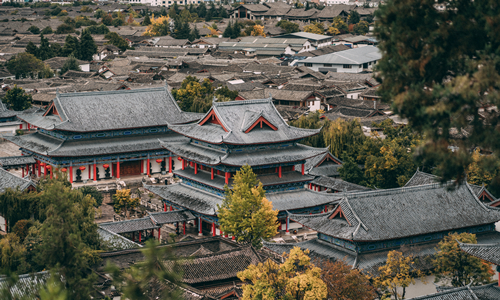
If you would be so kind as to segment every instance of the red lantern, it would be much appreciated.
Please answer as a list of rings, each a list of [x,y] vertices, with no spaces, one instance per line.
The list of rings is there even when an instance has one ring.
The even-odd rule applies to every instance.
[[[109,164],[103,164],[103,166],[105,169],[109,168]]]
[[[53,168],[49,165],[48,164],[46,168],[48,169],[50,169]]]
[[[40,162],[40,166],[45,166],[46,164],[42,162],[41,164]]]
[[[159,165],[162,161],[162,159],[156,159],[156,161]]]
[[[67,168],[62,168],[61,170],[62,172],[66,172],[67,170]]]
[[[78,168],[82,171],[86,169],[86,167],[82,166]]]
[[[180,161],[183,159],[180,157],[176,158]]]

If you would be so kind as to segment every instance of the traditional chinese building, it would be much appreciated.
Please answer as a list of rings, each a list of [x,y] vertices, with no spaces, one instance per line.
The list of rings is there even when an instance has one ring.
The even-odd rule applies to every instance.
[[[171,125],[182,124],[198,120],[200,115],[181,111],[166,86],[157,88],[97,92],[57,94],[45,111],[18,115],[19,119],[37,128],[36,133],[27,135],[6,137],[7,139],[20,147],[23,155],[32,156],[35,160],[35,174],[39,176],[43,174],[52,174],[55,167],[67,173],[70,182],[95,181],[102,179],[120,178],[124,176],[145,174],[149,175],[162,172],[171,172],[175,167],[176,160],[171,158],[169,151],[161,146],[185,138],[169,129]]]
[[[404,246],[417,257],[433,256],[437,244],[450,232],[467,232],[476,234],[478,243],[495,244],[500,241],[500,233],[495,230],[495,222],[500,221],[500,209],[485,205],[477,196],[469,184],[465,183],[450,192],[447,187],[436,183],[418,186],[362,192],[340,193],[341,197],[332,211],[316,215],[300,214],[290,214],[290,219],[318,232],[318,238],[299,243],[289,244],[264,243],[264,247],[280,254],[297,246],[310,250],[313,257],[326,258],[334,260],[344,260],[352,266],[374,274],[378,272],[378,266],[384,263],[390,250],[399,249]],[[420,268],[428,268],[423,264]],[[426,260],[419,260],[424,264]]]
[[[225,184],[231,188],[233,183],[232,176],[246,164],[250,165],[266,191],[266,197],[279,212],[278,218],[282,221],[281,229],[288,233],[290,229],[302,227],[298,224],[290,224],[286,212],[305,213],[318,213],[328,209],[328,204],[333,201],[332,195],[313,190],[309,183],[315,178],[305,172],[322,164],[340,164],[339,160],[328,154],[328,150],[306,146],[299,143],[300,140],[320,133],[318,129],[303,129],[290,126],[284,121],[272,103],[272,98],[267,99],[221,102],[214,102],[209,112],[197,123],[170,126],[171,130],[184,136],[188,139],[173,143],[163,143],[164,148],[181,159],[181,168],[174,171],[174,175],[181,183],[165,186],[146,186],[147,189],[164,199],[165,208],[190,210],[197,219],[196,221],[200,236],[204,229],[214,235],[222,235],[218,228],[217,205],[222,204]],[[307,166],[305,162],[316,157],[320,158]]]

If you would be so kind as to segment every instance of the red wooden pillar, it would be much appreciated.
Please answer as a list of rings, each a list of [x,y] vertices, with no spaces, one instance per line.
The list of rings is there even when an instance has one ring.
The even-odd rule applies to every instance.
[[[312,184],[310,182],[309,184],[309,188],[311,191],[312,188]]]
[[[69,168],[69,175],[70,183],[73,183],[73,168],[71,165]]]
[[[162,240],[161,239],[161,228],[162,227],[158,228],[158,241]]]
[[[214,237],[216,236],[216,232],[215,223],[212,223],[212,233]]]
[[[141,243],[141,231],[139,231],[139,243]]]
[[[41,170],[40,161],[37,161],[38,176],[39,178],[41,175]]]
[[[199,219],[198,223],[199,233],[198,235],[200,236],[204,235],[202,233],[202,221],[201,217],[198,217]]]
[[[148,157],[146,165],[147,171],[147,176],[150,176],[150,160]]]
[[[215,169],[211,168],[211,180],[215,179],[214,178],[214,170]]]
[[[328,209],[326,204],[325,207],[324,212],[328,212]]]
[[[186,160],[182,159],[182,170],[186,169],[185,168],[185,161]]]
[[[184,220],[183,225],[183,235],[186,235],[186,223]]]
[[[116,178],[119,179],[120,179],[120,163],[118,159],[117,163],[116,170],[117,175],[116,173]]]
[[[225,172],[225,184],[228,184],[229,183],[229,179],[228,172]]]
[[[88,179],[90,180],[91,179],[91,175],[92,165],[89,165],[88,168]]]
[[[144,172],[144,160],[141,160],[141,164],[140,171],[142,175]]]
[[[97,166],[96,168],[96,163],[94,163],[93,166],[93,181],[95,182],[97,181],[96,170]]]
[[[30,170],[29,165],[30,164],[26,164],[26,175],[28,175]]]
[[[135,242],[135,232],[132,232],[132,241]]]
[[[22,177],[26,176],[25,175],[24,172],[25,174],[25,168],[24,167],[20,168],[22,169]]]
[[[197,163],[194,163],[194,174],[197,174]]]
[[[165,202],[164,204],[164,210],[166,213],[167,210],[167,206]]]
[[[286,234],[289,234],[289,218],[287,215],[286,220]]]
[[[303,163],[301,166],[301,174],[304,175],[304,170],[305,172],[304,168],[305,168]]]
[[[172,158],[170,155],[169,160],[169,173],[172,173],[173,169],[172,171]]]
[[[220,171],[218,169],[217,171],[217,175],[220,175]]]
[[[282,166],[279,166],[279,178],[283,177],[282,176]]]
[[[170,211],[173,211],[173,207],[171,205],[170,207]]]

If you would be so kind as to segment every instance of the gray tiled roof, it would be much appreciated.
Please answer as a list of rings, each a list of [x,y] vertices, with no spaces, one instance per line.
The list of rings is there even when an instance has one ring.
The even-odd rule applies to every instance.
[[[159,224],[167,224],[172,223],[183,222],[193,220],[197,218],[189,211],[187,210],[175,210],[177,211],[163,212],[159,212],[149,213],[149,215],[152,219],[154,223]]]
[[[51,130],[54,129],[78,132],[95,131],[160,126],[186,123],[197,119],[190,118],[191,114],[186,114],[181,111],[171,94],[166,87],[142,89],[79,93],[69,93],[59,94],[53,101],[60,116],[44,117],[36,116],[20,116],[20,118],[30,120],[33,125]]]
[[[0,277],[0,290],[9,289],[10,295],[15,299],[36,299],[32,296],[39,290],[40,286],[46,283],[50,276],[50,271],[44,271],[32,274],[27,274],[19,275],[18,282],[13,286],[9,288],[8,282],[5,276]]]
[[[305,173],[315,176],[333,176],[338,175],[338,169],[343,165],[335,164],[327,164],[323,163],[319,165],[325,158],[325,157],[329,155],[335,160],[342,163],[342,161],[329,152],[327,150],[324,154],[315,156],[307,159],[304,165],[304,169]],[[301,166],[296,164],[295,169],[300,171]]]
[[[23,191],[30,186],[35,186],[34,182],[30,181],[30,180],[19,177],[7,171],[2,168],[0,168],[0,193],[3,193],[7,188],[15,189],[19,187],[19,190]]]
[[[33,152],[46,154],[47,152],[52,151],[56,149],[62,145],[64,141],[60,139],[36,132],[36,133],[26,135],[18,136],[4,136],[4,138],[15,144],[20,147]]]
[[[412,298],[407,299],[410,300],[493,300],[500,299],[500,288],[497,283],[495,283],[482,286],[468,286],[449,289],[436,293],[428,295]]]
[[[159,226],[155,225],[149,217],[144,217],[144,218],[112,222],[103,223],[99,224],[99,227],[117,234],[120,233],[135,232],[135,231],[155,229],[159,228]]]
[[[232,166],[242,166],[246,164],[253,166],[259,166],[263,165],[284,163],[289,162],[300,161],[314,157],[319,156],[327,151],[326,149],[312,147],[299,144],[293,147],[284,148],[277,151],[274,149],[268,149],[249,152],[230,153],[228,154],[219,151],[206,148],[191,144],[171,143],[173,144],[163,143],[164,147],[177,155],[193,161],[205,164],[212,165],[222,164]]]
[[[375,241],[413,236],[493,223],[500,220],[500,209],[484,206],[466,183],[449,192],[446,186],[433,184],[409,188],[407,187],[386,190],[352,193],[345,194],[339,204],[347,219],[329,219],[330,213],[315,215],[291,215],[290,218],[308,227],[328,235],[344,239],[359,241]]]
[[[348,192],[355,191],[367,191],[371,190],[370,188],[351,183],[340,179],[327,177],[323,176],[320,176],[311,182],[311,183],[334,190],[339,191],[344,191],[344,190]]]
[[[140,245],[120,235],[101,227],[98,227],[97,230],[99,237],[111,247],[115,250],[121,250],[139,248],[143,246],[141,245]]]
[[[500,265],[500,244],[470,244],[460,243],[460,247],[464,252],[494,264],[496,265]]]
[[[256,265],[262,261],[259,255],[250,247],[244,247],[214,254],[210,254],[193,258],[184,262],[182,266],[183,270],[183,282],[190,284],[197,284],[205,282],[211,282],[221,280],[225,280],[233,278],[237,279],[237,273],[245,270],[248,266],[252,264]]]
[[[33,164],[36,162],[34,158],[30,155],[27,155],[23,156],[18,156],[0,157],[0,166],[7,168],[11,166],[19,166],[29,164]]]
[[[189,186],[182,183],[181,184],[150,186],[145,186],[146,189],[162,198],[170,201],[188,209],[204,214],[211,215],[216,215],[217,209],[217,205],[222,205],[223,197]],[[272,204],[274,209],[280,211],[284,211],[312,207],[327,204],[338,200],[339,195],[317,192],[306,189],[295,190],[282,192],[274,192],[266,193],[266,197]]]
[[[227,133],[221,126],[207,122],[201,126],[198,123],[186,125],[175,125],[169,126],[172,130],[192,138],[212,143],[243,144],[253,144],[276,143],[282,141],[295,141],[319,133],[319,129],[302,129],[290,126],[281,117],[270,99],[221,102],[215,102],[209,113],[213,110],[221,122],[228,131]],[[255,114],[262,114],[266,120],[277,127],[276,131],[264,128],[256,128],[248,133],[243,131],[248,119],[252,119]]]
[[[439,178],[437,176],[417,170],[410,180],[405,184],[405,187],[417,186],[434,183],[439,182]]]

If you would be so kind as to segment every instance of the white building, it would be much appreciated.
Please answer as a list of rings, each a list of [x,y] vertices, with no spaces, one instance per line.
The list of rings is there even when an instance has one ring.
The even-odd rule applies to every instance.
[[[312,70],[325,73],[330,72],[355,73],[359,73],[366,70],[370,70],[382,56],[378,48],[374,46],[368,46],[362,47],[328,54],[310,58],[296,62],[298,66],[304,66],[309,68]]]

